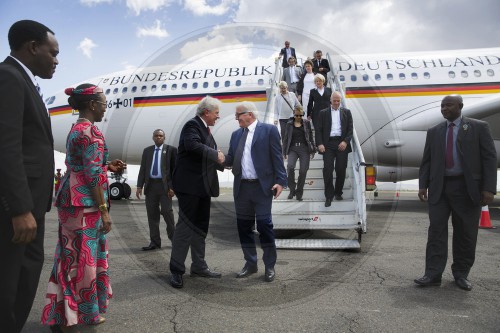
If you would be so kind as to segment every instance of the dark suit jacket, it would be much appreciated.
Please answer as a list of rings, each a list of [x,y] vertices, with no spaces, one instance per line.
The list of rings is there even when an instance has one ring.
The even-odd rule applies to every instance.
[[[218,158],[217,145],[212,135],[209,135],[208,129],[204,124],[201,118],[195,116],[186,123],[181,132],[176,163],[173,176],[173,188],[175,192],[183,193],[203,197],[209,196],[216,197],[219,195],[219,185],[217,173],[216,169],[223,171],[224,167],[217,162]]]
[[[322,145],[326,145],[329,139],[331,130],[332,123],[331,118],[331,107],[329,107],[320,111],[319,116],[316,123],[315,133],[316,143],[317,146]],[[347,142],[346,152],[352,152],[350,142],[353,135],[353,121],[351,111],[348,109],[341,107],[340,110],[341,132],[341,140]]]
[[[271,189],[274,184],[279,184],[286,188],[287,184],[287,178],[286,171],[284,166],[281,148],[281,139],[277,127],[269,124],[258,122],[254,134],[251,147],[251,154],[254,166],[256,172],[262,189],[264,194],[269,196],[273,195]],[[232,133],[229,150],[225,162],[226,166],[231,167],[233,164],[234,156],[244,129],[240,128]],[[234,174],[233,168],[234,180],[233,192],[235,199],[238,195],[241,182],[241,174]]]
[[[458,156],[461,161],[468,193],[475,205],[479,205],[480,201],[480,192],[485,190],[496,194],[497,172],[497,157],[494,142],[487,123],[479,120],[463,117],[459,129],[456,143],[457,147]],[[445,121],[429,129],[427,133],[423,156],[419,172],[419,189],[428,189],[428,199],[431,204],[436,204],[442,194],[445,169],[445,157],[446,153],[445,144],[447,129],[447,122]]]
[[[319,112],[324,109],[330,107],[330,100],[332,92],[329,87],[324,87],[324,92],[321,96],[316,88],[310,90],[309,101],[307,107],[307,117],[311,117],[311,119],[315,119]],[[314,120],[314,124],[316,125],[316,120]]]
[[[169,145],[163,144],[163,148],[161,154],[160,166],[165,193],[167,193],[169,189],[173,189],[172,180],[173,172],[175,168],[175,164],[177,156],[177,148]],[[142,156],[140,168],[137,181],[137,187],[142,188],[145,184],[144,194],[147,195],[149,188],[149,181],[151,168],[153,160],[154,152],[156,146],[152,145],[144,149]]]
[[[283,155],[288,155],[290,148],[291,143],[294,124],[294,118],[288,121],[286,125],[286,129],[284,134],[283,145],[282,150],[283,148]],[[307,143],[308,147],[315,147],[315,143],[313,138],[311,124],[308,119],[302,119],[302,124],[303,124],[302,128],[304,132],[304,136]],[[314,151],[309,151],[310,154],[315,153],[315,149]]]
[[[0,152],[1,156],[0,173],[2,179],[0,183],[0,223],[11,222],[11,217],[31,211],[36,219],[43,217],[46,211],[50,210],[52,199],[54,172],[54,163],[53,140],[50,121],[44,104],[32,81],[23,69],[14,59],[7,57],[4,62],[0,64]]]
[[[318,67],[318,63],[317,59],[312,60],[313,64],[313,71],[315,74],[319,73],[324,75],[326,80],[327,73],[330,71],[330,68],[328,60],[324,58],[323,57],[320,61],[320,65]],[[321,72],[319,70],[320,67],[322,67],[326,69],[325,71]]]
[[[279,55],[282,56],[282,67],[285,68],[289,67],[289,66],[287,58],[286,48],[282,48]],[[294,56],[292,57],[297,58],[296,56],[295,49],[291,47],[290,46],[291,52],[291,56]]]

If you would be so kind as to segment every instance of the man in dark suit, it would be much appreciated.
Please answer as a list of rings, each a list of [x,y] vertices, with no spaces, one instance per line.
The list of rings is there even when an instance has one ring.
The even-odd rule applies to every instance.
[[[263,250],[263,261],[265,265],[265,281],[270,282],[274,280],[275,276],[274,266],[277,258],[271,211],[273,195],[276,199],[287,185],[287,177],[283,161],[280,136],[275,126],[257,121],[258,112],[255,105],[250,102],[243,102],[236,107],[236,117],[241,128],[232,133],[225,165],[233,167],[234,181],[233,190],[237,219],[238,234],[246,263],[241,271],[237,275],[238,279],[257,272],[257,255],[253,227],[256,221],[261,246]]]
[[[163,130],[158,129],[153,132],[153,140],[155,144],[144,149],[142,156],[140,168],[138,176],[136,196],[139,200],[142,193],[142,188],[145,187],[144,192],[146,196],[146,205],[150,235],[150,244],[142,249],[147,251],[161,248],[161,241],[159,225],[160,223],[160,215],[162,216],[167,225],[167,233],[169,240],[173,239],[175,224],[172,207],[172,198],[174,194],[172,183],[172,175],[175,167],[175,163],[177,155],[177,148],[164,144],[165,134]]]
[[[44,259],[44,252],[43,248],[45,213],[50,210],[52,199],[54,168],[53,140],[49,115],[41,96],[35,76],[45,79],[51,79],[58,64],[57,56],[59,49],[54,33],[47,27],[35,21],[23,20],[13,24],[9,31],[8,36],[11,53],[0,65],[0,148],[2,159],[0,166],[0,173],[2,177],[0,184],[0,260],[4,268],[0,276],[0,284],[2,288],[0,295],[0,331],[5,332],[20,332],[29,314],[35,296]]]
[[[291,57],[297,58],[295,53],[295,49],[290,47],[290,43],[289,41],[285,41],[285,48],[282,48],[280,51],[279,57],[282,58],[282,67],[285,68],[289,67],[288,59]]]
[[[426,252],[426,263],[424,276],[414,281],[419,285],[426,286],[440,285],[447,260],[448,220],[451,213],[453,229],[453,262],[451,269],[456,283],[459,288],[470,291],[473,287],[467,277],[474,262],[479,220],[482,206],[490,204],[496,192],[497,174],[497,157],[493,139],[487,123],[461,116],[463,105],[462,96],[452,95],[444,98],[441,103],[441,112],[446,121],[428,129],[419,175],[419,197],[421,201],[428,201],[430,222]]]
[[[327,74],[330,70],[330,68],[328,60],[322,58],[322,52],[321,50],[317,50],[315,54],[315,58],[313,61],[313,72],[316,74],[322,74],[324,77],[326,81],[327,78]]]
[[[353,122],[350,110],[339,106],[341,101],[341,95],[337,92],[333,92],[331,96],[331,107],[321,110],[318,116],[315,137],[319,153],[323,155],[324,164],[323,173],[325,188],[325,207],[330,207],[333,199],[338,200],[343,200],[342,196],[348,160],[348,154],[351,150],[350,141],[353,134]],[[336,174],[335,187],[333,184],[333,173],[334,169]]]
[[[219,196],[219,187],[217,170],[223,171],[224,154],[217,150],[216,142],[210,132],[209,126],[213,126],[219,117],[220,100],[207,96],[201,100],[197,108],[196,116],[186,123],[181,131],[176,164],[173,176],[173,188],[178,199],[179,207],[179,218],[174,235],[170,263],[171,278],[169,283],[176,288],[183,288],[183,275],[185,271],[185,260],[190,247],[192,261],[190,275],[211,278],[220,278],[222,274],[210,270],[205,260],[205,239],[208,233],[211,198]]]

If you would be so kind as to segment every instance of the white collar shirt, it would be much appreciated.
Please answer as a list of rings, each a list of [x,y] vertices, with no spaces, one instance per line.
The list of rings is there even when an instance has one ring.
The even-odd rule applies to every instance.
[[[295,67],[297,66],[291,66],[289,67],[290,75],[290,81],[291,83],[295,83],[299,81],[299,77],[297,75]]]
[[[341,136],[342,132],[341,131],[341,127],[340,110],[336,110],[332,108],[331,109],[331,126],[330,137],[337,136]]]
[[[247,127],[249,131],[246,140],[244,147],[241,163],[242,165],[242,179],[257,179],[258,177],[252,160],[251,151],[252,143],[256,128],[258,121],[259,120],[255,120],[254,122]]]
[[[155,145],[154,148],[153,161],[152,159],[150,174],[150,178],[156,179],[160,179],[162,178],[161,167],[161,156],[163,148],[163,144],[159,146],[159,147]],[[154,166],[156,159],[157,157],[157,161],[158,165],[157,166],[158,174],[154,175],[153,172]],[[158,157],[155,156],[158,154]]]

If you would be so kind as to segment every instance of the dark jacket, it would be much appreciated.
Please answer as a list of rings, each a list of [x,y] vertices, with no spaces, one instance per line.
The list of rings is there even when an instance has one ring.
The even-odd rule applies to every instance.
[[[331,130],[332,123],[331,116],[331,107],[329,107],[320,111],[319,116],[316,123],[315,132],[316,145],[326,145],[329,139]],[[351,111],[348,109],[340,107],[340,111],[341,131],[341,140],[347,143],[346,151],[350,152],[352,151],[350,143],[353,135],[353,121]]]
[[[173,188],[172,181],[177,155],[177,148],[163,143],[163,148],[161,154],[160,166],[165,194],[168,190]],[[137,182],[137,187],[141,188],[145,185],[144,194],[147,195],[149,188],[149,184],[150,172],[154,156],[155,144],[144,149],[142,156]]]
[[[309,149],[309,154],[315,153],[315,142],[312,134],[312,130],[310,121],[306,119],[302,119],[302,128],[304,132],[304,138],[307,143],[308,149],[310,147],[314,148],[314,149]],[[286,129],[284,134],[283,145],[282,150],[283,148],[283,155],[288,155],[290,148],[291,143],[294,124],[294,118],[288,121],[286,125]]]

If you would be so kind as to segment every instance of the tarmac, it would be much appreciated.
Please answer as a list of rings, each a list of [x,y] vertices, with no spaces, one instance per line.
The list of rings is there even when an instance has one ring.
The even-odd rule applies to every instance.
[[[423,275],[428,223],[427,205],[419,201],[415,192],[381,192],[377,198],[371,197],[367,206],[368,214],[367,233],[363,235],[360,251],[318,250],[278,250],[275,281],[267,284],[263,279],[264,268],[260,260],[259,273],[243,279],[236,279],[235,275],[244,264],[236,229],[231,189],[225,189],[220,197],[212,202],[210,229],[207,239],[206,258],[210,268],[222,273],[222,279],[192,278],[184,274],[184,289],[174,289],[168,283],[171,245],[166,235],[166,225],[162,222],[162,250],[143,252],[140,248],[149,244],[149,235],[144,200],[123,200],[113,203],[111,210],[113,229],[109,235],[109,253],[110,271],[113,293],[105,323],[94,327],[78,327],[80,332],[119,333],[210,332],[500,332],[500,229],[480,229],[475,262],[469,277],[474,289],[469,292],[459,289],[455,284],[450,270],[451,260],[451,222],[450,227],[450,258],[440,287],[421,288],[412,281]],[[35,302],[23,332],[51,332],[39,322],[57,238],[57,214],[54,208],[46,217],[45,261]],[[277,237],[341,237],[355,239],[358,235],[354,231],[331,232],[280,232]],[[496,199],[490,210],[492,224],[500,227],[500,200]],[[174,199],[174,212],[177,221],[177,203]],[[185,265],[189,271],[190,259],[189,255]]]

